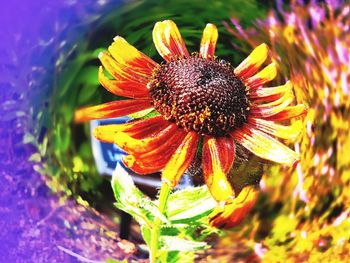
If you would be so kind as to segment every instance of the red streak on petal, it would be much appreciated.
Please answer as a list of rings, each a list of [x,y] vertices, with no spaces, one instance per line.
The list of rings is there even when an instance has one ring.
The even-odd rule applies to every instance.
[[[75,113],[74,120],[77,123],[79,123],[91,120],[98,119],[114,118],[128,115],[145,109],[152,108],[151,102],[147,99],[141,99],[139,100],[122,100],[110,102],[95,106],[78,109]]]

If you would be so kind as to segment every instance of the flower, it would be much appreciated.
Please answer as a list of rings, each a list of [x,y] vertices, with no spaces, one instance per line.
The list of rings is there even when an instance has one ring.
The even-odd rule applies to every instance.
[[[99,126],[93,132],[97,139],[116,144],[129,154],[123,158],[124,165],[138,173],[147,174],[162,170],[162,181],[174,188],[195,157],[199,144],[203,142],[202,151],[202,165],[204,179],[214,199],[218,202],[218,206],[209,217],[212,224],[218,227],[231,227],[239,223],[252,208],[256,200],[258,192],[254,186],[248,186],[236,194],[226,176],[234,163],[236,144],[241,145],[259,157],[292,166],[298,161],[298,154],[274,138],[295,139],[301,129],[301,121],[296,121],[291,126],[277,125],[274,121],[285,121],[303,115],[306,109],[302,104],[291,106],[294,98],[291,81],[276,87],[264,87],[264,85],[274,79],[277,73],[276,64],[272,63],[258,72],[268,55],[268,47],[264,44],[259,45],[239,66],[233,69],[228,62],[216,58],[214,54],[218,35],[216,25],[209,24],[205,27],[201,41],[199,54],[189,54],[176,24],[171,20],[155,23],[153,38],[156,49],[166,62],[158,64],[129,44],[122,37],[117,36],[107,52],[103,52],[99,56],[103,66],[99,70],[99,80],[106,89],[114,94],[129,98],[77,110],[74,119],[78,122],[96,119],[118,117],[153,108],[159,115],[150,118],[137,120],[125,124]],[[105,68],[114,79],[109,79],[104,72]]]

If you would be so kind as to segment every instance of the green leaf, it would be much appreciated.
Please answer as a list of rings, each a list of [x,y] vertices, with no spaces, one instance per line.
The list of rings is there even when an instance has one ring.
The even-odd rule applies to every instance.
[[[156,218],[159,218],[164,224],[169,224],[169,222],[165,216],[160,213],[157,206],[136,187],[131,177],[127,171],[118,163],[112,177],[112,186],[114,193],[116,201],[117,201],[115,205],[120,209],[128,213],[133,216],[136,221],[141,225],[147,224],[150,228]]]
[[[171,209],[168,213],[168,219],[174,223],[182,223],[191,222],[197,219],[197,220],[206,216],[213,210],[216,205],[215,200],[211,196],[206,186],[200,187],[189,187],[183,190],[180,190],[175,192],[169,196],[168,205]]]
[[[38,146],[41,156],[45,156],[46,154],[48,143],[48,138],[46,135],[43,139],[42,143],[39,146],[39,148]]]
[[[169,263],[175,263],[179,262],[184,263],[191,263],[195,261],[195,253],[191,252],[184,252],[174,251],[170,251],[167,255],[166,262]]]
[[[147,246],[150,247],[151,237],[151,232],[150,228],[146,225],[142,225],[141,228],[141,233],[144,240]]]
[[[78,56],[79,57],[74,60],[69,61],[71,62],[66,63],[60,74],[59,79],[58,88],[59,86],[58,94],[59,98],[63,98],[69,91],[72,86],[72,84],[79,75],[78,73],[79,73],[83,66],[89,58],[90,57],[86,54]]]
[[[59,149],[64,152],[68,149],[70,141],[71,134],[70,133],[70,129],[67,128],[64,124],[60,123],[58,123],[54,131],[53,135],[53,139],[54,147],[57,149]]]
[[[87,67],[83,68],[79,74],[78,78],[76,80],[76,84],[91,84],[97,86],[99,85],[98,75],[98,71],[99,67],[97,66],[85,66]]]
[[[81,90],[80,90],[78,98],[78,105],[82,105],[88,102],[95,94],[99,86],[100,85],[92,83],[94,84],[86,83],[88,84],[85,84]]]
[[[168,236],[176,236],[178,235],[185,230],[186,226],[187,227],[189,226],[185,224],[181,225],[163,225],[161,228],[161,235]]]
[[[170,236],[161,236],[160,238],[161,246],[161,250],[170,251],[177,251],[188,252],[206,249],[206,248],[210,248],[209,247],[206,242],[199,242],[183,239],[178,237]]]
[[[185,223],[178,223],[170,222],[173,224],[167,226],[163,225],[161,229],[161,235],[168,236],[178,236],[185,237],[191,240],[194,239],[198,241],[203,241],[207,236],[212,234],[215,233],[219,235],[220,235],[219,229],[215,228],[214,228],[210,225],[207,217],[203,217],[201,218],[197,218]]]

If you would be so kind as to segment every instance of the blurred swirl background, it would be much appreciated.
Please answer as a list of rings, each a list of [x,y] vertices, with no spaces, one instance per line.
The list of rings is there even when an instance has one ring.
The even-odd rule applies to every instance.
[[[207,5],[200,1],[117,1],[108,0],[66,1],[17,0],[2,4],[0,11],[0,112],[0,160],[1,164],[0,185],[0,262],[73,262],[87,260],[103,261],[108,258],[140,260],[144,255],[129,243],[122,242],[118,236],[119,215],[113,205],[113,196],[108,177],[99,176],[92,156],[88,124],[77,126],[71,122],[76,107],[112,100],[110,96],[97,82],[98,53],[108,47],[114,36],[121,35],[146,54],[159,61],[150,35],[155,22],[171,18],[178,24],[189,50],[196,52],[203,27],[210,21],[219,27],[218,56],[236,65],[257,45],[264,41],[270,46],[273,58],[280,66],[279,83],[287,78],[292,80],[298,102],[308,104],[310,109],[303,134],[293,146],[301,154],[301,163],[294,169],[266,165],[261,183],[262,193],[257,206],[248,220],[212,243],[213,249],[199,257],[198,261],[220,260],[224,262],[235,260],[277,262],[302,262],[307,261],[346,262],[349,256],[350,223],[349,219],[350,187],[349,129],[350,59],[350,7],[347,1],[238,1],[214,1]]]

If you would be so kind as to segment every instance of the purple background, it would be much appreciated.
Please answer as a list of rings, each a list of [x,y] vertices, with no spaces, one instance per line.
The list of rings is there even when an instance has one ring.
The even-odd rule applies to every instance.
[[[30,106],[41,107],[48,107],[45,103],[50,96],[54,72],[55,62],[59,55],[71,46],[77,38],[93,26],[98,16],[113,8],[117,8],[121,1],[102,1],[86,0],[82,1],[66,0],[43,1],[39,0],[14,0],[1,4],[0,15],[0,145],[0,262],[76,262],[77,259],[63,252],[60,246],[80,255],[93,260],[102,260],[108,257],[121,258],[120,253],[115,244],[117,240],[116,236],[104,234],[115,227],[113,223],[89,208],[78,206],[71,200],[61,204],[57,197],[53,196],[47,188],[41,175],[35,171],[32,163],[28,162],[28,158],[35,150],[33,146],[22,144],[23,134],[30,129],[31,117],[29,113]]]

